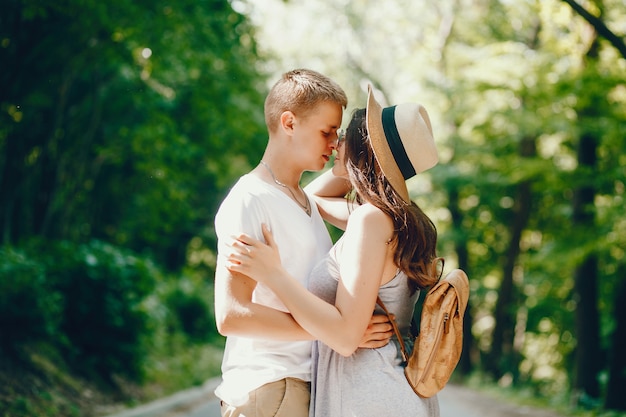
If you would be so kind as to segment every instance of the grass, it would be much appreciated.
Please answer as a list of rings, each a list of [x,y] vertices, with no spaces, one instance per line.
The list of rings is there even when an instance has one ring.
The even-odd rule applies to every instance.
[[[188,346],[184,349],[178,351],[174,354],[166,354],[156,355],[151,358],[146,368],[146,379],[151,382],[144,387],[145,394],[153,399],[162,397],[190,387],[202,385],[207,379],[219,376],[224,345],[222,340],[218,340],[210,344]]]
[[[200,385],[209,379],[219,375],[224,340],[219,339],[203,344],[188,344],[182,336],[169,339],[168,346],[155,349],[145,363],[145,380],[140,384],[115,377],[116,387],[107,387],[72,374],[54,352],[46,349],[25,348],[21,353],[21,358],[9,360],[6,356],[0,356],[0,417],[100,417],[172,394],[178,391]]]

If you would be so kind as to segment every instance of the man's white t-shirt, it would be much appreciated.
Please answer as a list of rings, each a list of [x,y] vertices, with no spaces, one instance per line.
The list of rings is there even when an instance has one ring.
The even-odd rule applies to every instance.
[[[332,245],[331,239],[315,203],[311,201],[311,216],[309,217],[295,201],[274,186],[251,174],[247,174],[239,179],[222,203],[215,218],[215,227],[218,240],[218,251],[217,268],[224,268],[224,255],[227,251],[226,243],[242,232],[263,241],[261,226],[264,222],[271,230],[279,250],[282,264],[291,275],[306,286],[311,269],[328,252]],[[246,402],[250,392],[264,384],[289,377],[310,381],[311,351],[311,341],[288,342],[265,339],[228,336],[222,363],[222,382],[215,391],[217,396],[230,405],[237,406]],[[258,283],[253,293],[254,302],[283,311],[288,311],[282,302],[267,286]]]

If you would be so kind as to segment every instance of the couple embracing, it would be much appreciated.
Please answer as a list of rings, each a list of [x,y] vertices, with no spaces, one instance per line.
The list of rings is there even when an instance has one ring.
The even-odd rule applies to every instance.
[[[405,181],[437,164],[438,158],[428,114],[422,105],[410,103],[384,108],[376,101],[370,86],[366,108],[354,110],[344,136],[340,129],[347,98],[343,90],[331,79],[314,71],[301,69],[288,72],[270,89],[264,108],[269,140],[260,164],[237,181],[221,205],[214,221],[218,238],[218,260],[215,278],[215,314],[219,332],[227,337],[222,366],[222,382],[215,392],[220,399],[222,416],[344,417],[397,416],[438,417],[439,409],[437,397],[420,398],[406,382],[399,346],[386,315],[375,305],[378,296],[393,314],[402,334],[407,334],[419,292],[437,281],[429,266],[436,257],[437,230],[427,215],[410,199]],[[321,171],[335,151],[334,166],[302,189],[299,184],[303,171]],[[324,220],[346,231],[333,246]]]

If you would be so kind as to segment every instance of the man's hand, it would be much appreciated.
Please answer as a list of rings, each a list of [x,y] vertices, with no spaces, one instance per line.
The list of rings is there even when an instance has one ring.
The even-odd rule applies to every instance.
[[[373,315],[363,336],[359,345],[359,348],[379,348],[387,345],[394,333],[393,328],[387,316],[383,314]]]

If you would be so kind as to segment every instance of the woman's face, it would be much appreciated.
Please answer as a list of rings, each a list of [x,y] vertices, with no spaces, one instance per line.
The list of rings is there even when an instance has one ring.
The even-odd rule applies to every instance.
[[[345,146],[346,148],[345,139],[345,134],[342,130],[342,132],[338,132],[338,142],[336,146],[336,153],[332,170],[334,176],[339,177],[348,178],[348,175],[345,163]]]

